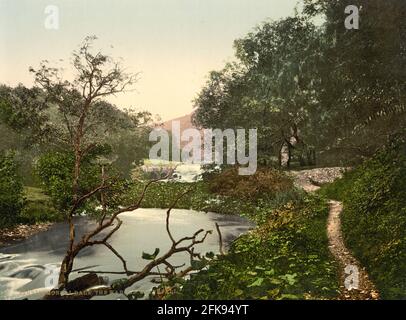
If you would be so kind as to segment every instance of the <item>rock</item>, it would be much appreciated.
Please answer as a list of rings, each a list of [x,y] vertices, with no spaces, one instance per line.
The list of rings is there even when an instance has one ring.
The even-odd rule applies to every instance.
[[[71,281],[67,284],[65,288],[67,292],[77,292],[85,290],[94,286],[101,285],[105,284],[105,283],[102,277],[98,277],[96,273],[91,273],[75,279]]]

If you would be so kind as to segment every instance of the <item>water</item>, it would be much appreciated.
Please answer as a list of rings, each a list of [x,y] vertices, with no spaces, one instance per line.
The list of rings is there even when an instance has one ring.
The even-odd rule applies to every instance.
[[[67,225],[63,223],[58,223],[45,232],[36,235],[20,243],[0,248],[0,299],[37,299],[42,297],[57,280],[57,271],[66,249],[68,230]],[[165,229],[166,210],[158,209],[140,209],[134,212],[125,213],[120,216],[123,224],[119,231],[111,237],[110,243],[127,261],[128,270],[138,271],[148,262],[141,258],[143,251],[151,253],[158,247],[162,254],[171,244]],[[197,246],[197,252],[219,252],[218,238],[215,228],[215,221],[219,224],[222,232],[224,245],[227,247],[233,240],[254,226],[245,219],[237,216],[222,215],[213,213],[205,213],[188,210],[172,210],[170,224],[172,233],[175,239],[185,236],[190,236],[199,229],[213,230],[204,243]],[[122,262],[104,246],[93,246],[82,251],[75,261],[74,269],[79,269],[122,272]],[[85,217],[78,217],[75,222],[77,226],[77,238],[92,227],[93,222]],[[134,285],[131,289],[138,290],[148,293],[156,284],[151,283],[151,277]],[[189,256],[185,254],[180,254],[170,260],[174,265],[189,264]],[[124,297],[118,294],[112,294],[102,299],[119,299]],[[123,276],[106,274],[110,282]],[[77,272],[72,272],[71,279],[84,275]]]
[[[200,164],[183,163],[177,162],[172,162],[161,160],[144,160],[144,164],[141,169],[147,172],[160,172],[161,174],[168,173],[171,168],[174,169],[173,174],[169,180],[174,180],[182,182],[195,182],[199,180],[201,175],[204,171]]]

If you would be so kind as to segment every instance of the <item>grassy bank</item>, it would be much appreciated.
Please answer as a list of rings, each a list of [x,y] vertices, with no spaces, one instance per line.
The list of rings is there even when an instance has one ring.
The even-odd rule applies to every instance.
[[[168,208],[175,197],[193,186],[193,191],[182,198],[177,204],[177,208],[216,212],[226,214],[240,214],[256,222],[258,227],[249,233],[242,236],[234,242],[228,254],[212,261],[208,269],[201,271],[189,280],[176,279],[170,284],[173,288],[171,294],[166,298],[177,299],[323,299],[336,297],[338,293],[338,276],[337,267],[329,252],[326,225],[328,213],[328,204],[323,197],[306,195],[301,191],[296,189],[286,179],[282,185],[273,179],[281,176],[279,171],[276,175],[266,174],[272,182],[273,189],[263,184],[259,187],[255,177],[228,184],[224,176],[216,176],[209,181],[190,184],[173,182],[156,184],[152,186],[142,203],[143,207]],[[138,194],[143,186],[137,186],[132,191],[133,195]],[[225,184],[217,183],[221,177]],[[229,172],[225,174],[231,180]],[[244,195],[240,191],[248,192]],[[283,174],[282,179],[287,178]]]
[[[383,299],[406,299],[406,161],[406,155],[404,147],[397,146],[383,151],[364,163],[353,171],[348,173],[341,179],[332,184],[321,188],[320,193],[343,202],[344,206],[342,217],[342,228],[345,242],[366,269],[379,290]]]
[[[195,275],[188,281],[178,284],[178,290],[168,297],[174,299],[324,299],[336,297],[338,292],[337,267],[328,250],[328,242],[326,232],[326,221],[328,213],[328,205],[323,198],[316,197],[305,197],[302,202],[294,204],[288,204],[278,210],[274,210],[267,220],[250,233],[243,236],[234,242],[229,253],[212,263],[209,268]]]
[[[24,206],[18,218],[19,223],[27,224],[31,224],[47,222],[52,222],[61,221],[63,217],[55,210],[51,200],[48,196],[44,194],[43,190],[39,188],[26,186],[24,189]]]

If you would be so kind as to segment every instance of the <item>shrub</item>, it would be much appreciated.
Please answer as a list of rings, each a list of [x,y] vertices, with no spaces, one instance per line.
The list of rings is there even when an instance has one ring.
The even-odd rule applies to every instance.
[[[69,207],[72,202],[73,193],[72,189],[73,179],[74,157],[72,153],[62,152],[51,152],[42,156],[37,163],[36,167],[36,171],[41,181],[44,190],[51,198],[56,208],[60,210],[63,210]],[[89,161],[83,161],[81,169],[80,192],[84,193],[100,183],[100,172],[98,167]]]
[[[19,219],[21,223],[28,224],[34,224],[44,222],[51,222],[60,221],[64,218],[56,209],[54,209],[50,203],[36,202],[27,202],[23,209],[21,213],[20,219]]]
[[[279,170],[271,168],[259,168],[254,175],[244,176],[239,175],[237,166],[236,167],[226,169],[209,180],[209,188],[211,192],[222,195],[234,197],[238,199],[243,199],[253,201],[265,198],[271,199],[280,193],[286,192],[293,189],[293,181],[283,172]]]
[[[274,300],[287,299],[304,299],[331,298],[336,296],[338,292],[338,270],[337,265],[329,253],[327,235],[325,231],[328,212],[328,204],[321,198],[311,196],[296,204],[288,204],[273,213],[266,222],[253,231],[238,238],[232,245],[228,254],[211,262],[208,269],[191,276],[190,280],[175,284],[169,299],[270,299]]]
[[[343,230],[345,241],[368,271],[380,291],[383,298],[391,299],[406,298],[406,292],[406,155],[402,147],[393,147],[381,152],[358,168],[352,177],[352,183],[347,185],[347,189],[343,194],[344,202],[343,221]]]
[[[23,206],[23,187],[21,179],[17,173],[17,165],[12,154],[4,154],[0,154],[0,227],[9,226],[17,222],[20,213]]]

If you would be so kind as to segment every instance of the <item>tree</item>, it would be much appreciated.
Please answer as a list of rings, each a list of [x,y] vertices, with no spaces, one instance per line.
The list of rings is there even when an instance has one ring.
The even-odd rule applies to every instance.
[[[17,172],[17,165],[14,159],[14,155],[13,154],[1,152],[0,155],[0,227],[9,226],[17,221],[23,205],[23,188],[20,177]]]
[[[201,240],[197,238],[205,231],[200,230],[190,237],[175,240],[170,233],[169,218],[172,207],[167,212],[167,231],[173,246],[159,257],[159,249],[153,255],[145,255],[145,259],[152,260],[139,272],[129,271],[125,260],[108,242],[112,235],[120,229],[122,223],[118,216],[122,213],[138,209],[149,186],[158,180],[152,180],[145,184],[142,194],[136,199],[130,199],[127,206],[122,206],[127,185],[118,175],[111,171],[111,161],[100,152],[109,140],[109,132],[115,129],[110,122],[103,121],[105,117],[109,117],[111,109],[109,104],[103,100],[109,96],[125,92],[130,89],[137,79],[136,75],[126,73],[119,63],[100,52],[92,53],[92,44],[96,37],[87,37],[78,51],[73,53],[73,66],[76,71],[76,78],[71,82],[62,80],[58,70],[48,66],[47,62],[43,62],[38,70],[31,69],[35,76],[35,83],[45,92],[47,100],[54,106],[55,112],[54,117],[62,119],[63,127],[52,126],[55,141],[66,151],[62,154],[56,154],[44,159],[40,165],[45,179],[49,184],[50,191],[55,193],[62,201],[59,207],[65,211],[69,227],[69,244],[60,268],[58,292],[61,292],[68,284],[75,258],[83,249],[96,245],[103,245],[113,253],[123,264],[123,274],[128,277],[119,286],[121,291],[149,275],[152,269],[160,265],[165,265],[167,272],[161,276],[172,277],[178,275],[177,267],[171,265],[168,259],[179,252],[189,253],[192,260],[200,256],[194,252],[194,246],[204,240],[209,232],[204,233]],[[95,212],[98,205],[102,209],[98,211],[97,224],[78,241],[75,237],[75,224],[73,218],[77,213],[89,208]],[[97,182],[87,178],[88,172],[93,172],[94,166],[98,166],[99,172]],[[56,165],[60,176],[57,181],[51,172]],[[187,268],[179,273],[186,274],[193,269]],[[70,177],[65,165],[72,168]],[[66,186],[66,181],[71,181],[70,187]]]
[[[314,109],[313,67],[318,58],[319,50],[319,31],[304,17],[298,15],[275,22],[266,22],[244,38],[235,42],[237,63],[229,64],[220,72],[212,72],[209,81],[196,100],[195,104],[196,108],[195,122],[201,126],[238,127],[252,128],[256,127],[259,131],[259,153],[261,157],[280,154],[282,149],[286,147],[290,156],[291,150],[300,146],[306,149],[311,146],[311,141],[307,142],[305,129],[309,120],[309,115]]]
[[[306,0],[304,14],[325,16],[325,23],[322,27],[324,43],[323,54],[317,73],[320,80],[317,86],[317,101],[328,113],[328,117],[324,120],[323,133],[324,139],[322,148],[334,158],[362,159],[370,156],[391,140],[393,136],[405,135],[406,110],[405,105],[405,56],[406,40],[404,36],[406,28],[406,2],[399,0],[382,1],[376,0],[362,0],[356,1],[340,0],[336,1],[314,0]],[[347,5],[356,5],[360,10],[360,30],[348,30],[344,27],[345,9]]]
[[[196,99],[195,123],[204,127],[215,125],[219,127],[257,127],[259,139],[258,148],[259,158],[269,155],[280,155],[286,152],[288,166],[293,153],[300,164],[314,164],[316,150],[318,160],[324,164],[354,164],[370,156],[395,137],[405,136],[406,115],[405,96],[405,57],[406,3],[400,0],[383,1],[315,0],[306,0],[303,12],[275,22],[266,22],[245,37],[235,42],[237,63],[229,64],[219,72],[211,72],[209,81]],[[345,9],[349,4],[360,7],[360,30],[346,29],[344,23],[346,17]],[[311,19],[320,14],[325,23],[317,27]]]

